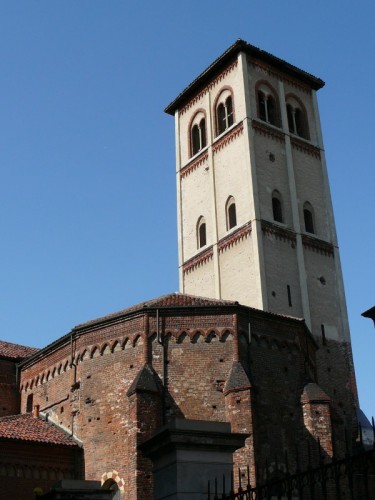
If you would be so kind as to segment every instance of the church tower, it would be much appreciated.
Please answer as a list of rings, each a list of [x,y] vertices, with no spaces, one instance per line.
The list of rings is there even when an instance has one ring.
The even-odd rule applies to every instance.
[[[190,84],[164,111],[175,116],[180,290],[184,293],[231,300],[262,310],[304,318],[318,345],[318,379],[321,386],[337,403],[337,412],[348,422],[357,402],[346,306],[339,253],[324,152],[316,93],[325,84],[322,80],[239,39]]]

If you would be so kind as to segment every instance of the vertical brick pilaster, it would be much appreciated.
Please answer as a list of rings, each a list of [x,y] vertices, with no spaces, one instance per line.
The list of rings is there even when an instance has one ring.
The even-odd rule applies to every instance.
[[[330,399],[318,385],[312,382],[306,384],[301,396],[301,401],[304,425],[309,434],[315,441],[320,443],[321,454],[324,458],[329,459],[333,457],[332,430],[330,403]]]
[[[144,457],[142,453],[137,446],[148,439],[162,425],[162,402],[158,377],[151,366],[146,364],[138,373],[127,393],[129,399],[130,419],[133,425],[129,431],[129,448],[131,455],[130,466],[131,470],[129,476],[129,499],[136,498],[139,500],[148,500],[153,497],[152,468],[152,463],[150,459]]]
[[[249,465],[251,483],[255,485],[255,463],[254,452],[253,429],[252,398],[252,390],[250,381],[240,362],[234,360],[231,371],[224,387],[224,393],[227,418],[231,425],[231,431],[250,435],[245,442],[245,446],[234,453],[234,458],[235,480],[238,481],[238,469],[245,474],[246,479],[246,469]]]

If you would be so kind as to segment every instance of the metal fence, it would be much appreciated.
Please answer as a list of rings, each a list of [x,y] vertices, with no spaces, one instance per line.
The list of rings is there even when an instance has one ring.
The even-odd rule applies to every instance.
[[[226,484],[225,478],[208,483],[207,500],[317,500],[375,500],[375,442],[371,449],[364,449],[362,441],[362,432],[360,431],[360,443],[358,452],[352,455],[347,452],[345,457],[339,460],[334,458],[329,463],[325,463],[322,456],[319,460],[319,465],[315,466],[309,465],[306,470],[299,470],[298,461],[294,472],[289,470],[288,457],[286,453],[282,465],[278,466],[272,478],[267,478],[263,483],[256,486],[251,486],[249,468],[245,474],[243,470],[238,472],[237,488],[234,487],[235,479],[232,473],[231,484]],[[373,431],[375,437],[375,428],[373,423]]]

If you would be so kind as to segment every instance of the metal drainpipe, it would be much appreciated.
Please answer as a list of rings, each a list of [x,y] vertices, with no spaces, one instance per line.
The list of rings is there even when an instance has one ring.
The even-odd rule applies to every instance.
[[[249,316],[248,325],[248,364],[249,376],[250,378],[251,366],[251,355],[250,351],[251,339],[251,325],[250,318]]]
[[[166,373],[166,366],[165,347],[163,341],[161,337],[161,333],[159,329],[159,310],[157,307],[156,312],[156,320],[157,326],[156,324],[157,342],[161,345],[162,353],[162,423],[164,426],[165,422],[165,399],[166,389],[165,385]]]

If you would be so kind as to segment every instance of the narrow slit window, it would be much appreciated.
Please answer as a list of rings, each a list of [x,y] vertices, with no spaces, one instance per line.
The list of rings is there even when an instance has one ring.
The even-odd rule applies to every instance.
[[[226,214],[227,226],[227,230],[229,230],[236,226],[237,224],[236,205],[233,197],[229,197],[229,198],[226,205]]]
[[[314,220],[313,209],[310,203],[306,202],[304,205],[303,209],[304,223],[305,227],[305,231],[309,233],[315,234],[315,227]]]
[[[287,291],[288,303],[289,307],[292,307],[292,305],[291,290],[290,285],[287,285]]]
[[[202,248],[203,247],[207,244],[206,225],[205,218],[201,217],[198,222],[197,229],[197,244],[198,248]]]
[[[33,394],[29,394],[27,398],[26,405],[26,411],[27,413],[31,413],[33,409]]]

